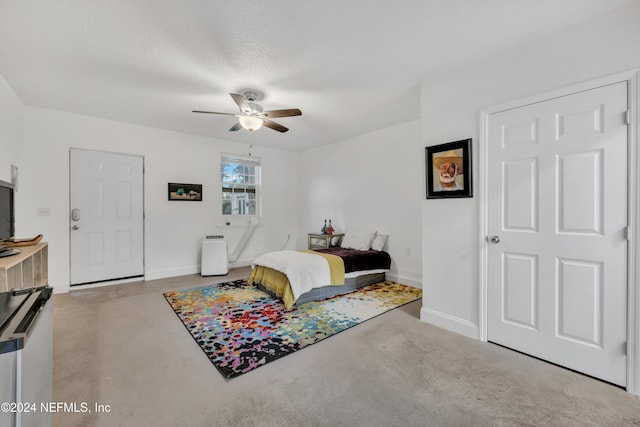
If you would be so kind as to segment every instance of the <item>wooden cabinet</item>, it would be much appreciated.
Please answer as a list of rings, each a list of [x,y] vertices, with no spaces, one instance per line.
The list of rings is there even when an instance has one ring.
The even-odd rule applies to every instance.
[[[5,292],[14,289],[42,286],[48,283],[48,243],[40,243],[36,245],[17,248],[21,253],[6,257],[0,258],[0,292]]]

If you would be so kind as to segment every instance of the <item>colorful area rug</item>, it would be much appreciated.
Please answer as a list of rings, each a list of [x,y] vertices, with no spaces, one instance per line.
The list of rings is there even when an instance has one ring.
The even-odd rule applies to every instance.
[[[223,376],[233,378],[301,349],[386,312],[421,298],[421,289],[387,281],[363,287],[353,292],[321,301],[302,304],[287,312],[281,301],[254,287],[247,284],[245,280],[236,281],[165,293],[165,298],[196,341]]]

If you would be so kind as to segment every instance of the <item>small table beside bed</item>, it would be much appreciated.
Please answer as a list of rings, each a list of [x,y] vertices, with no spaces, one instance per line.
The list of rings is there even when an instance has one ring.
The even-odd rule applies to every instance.
[[[347,233],[342,240],[341,245],[322,249],[298,251],[288,250],[267,253],[257,258],[252,265],[253,270],[248,282],[267,292],[282,299],[286,309],[291,309],[293,305],[320,300],[347,293],[364,286],[384,281],[386,272],[390,270],[391,260],[390,255],[383,250],[388,235],[373,233]]]

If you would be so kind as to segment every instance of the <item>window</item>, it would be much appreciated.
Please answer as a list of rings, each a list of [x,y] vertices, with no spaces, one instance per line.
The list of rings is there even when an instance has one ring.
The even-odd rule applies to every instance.
[[[260,210],[259,201],[260,173],[261,163],[259,158],[253,157],[247,157],[229,154],[221,154],[220,173],[222,189],[222,215],[257,215]]]

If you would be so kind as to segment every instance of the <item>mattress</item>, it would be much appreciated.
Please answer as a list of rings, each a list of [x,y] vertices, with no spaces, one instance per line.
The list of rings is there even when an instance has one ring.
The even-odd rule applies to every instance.
[[[331,247],[331,248],[315,250],[316,252],[333,255],[340,257],[344,263],[345,273],[349,273],[353,272],[380,269],[386,270],[390,269],[391,261],[390,255],[386,252],[382,251],[368,250],[363,251],[338,247]]]
[[[335,247],[331,248],[305,252],[316,252],[320,255],[342,260],[340,268],[344,267],[344,279],[337,282],[318,283],[314,287],[310,286],[296,297],[289,279],[283,271],[290,270],[292,266],[296,265],[295,273],[296,277],[300,277],[303,270],[298,270],[297,264],[289,264],[287,257],[282,255],[286,252],[278,253],[271,253],[266,260],[264,256],[256,260],[249,283],[255,285],[262,290],[281,298],[288,310],[294,305],[316,300],[325,299],[337,295],[347,293],[366,285],[380,282],[385,280],[385,273],[389,270],[391,262],[390,256],[387,252],[370,250],[364,251]],[[274,268],[266,267],[272,263]],[[297,290],[302,286],[298,285]]]
[[[383,282],[385,279],[385,271],[377,271],[373,273],[360,272],[352,277],[345,277],[345,281],[344,285],[332,286],[326,286],[313,289],[301,295],[296,301],[296,305],[298,305],[313,301],[317,301],[329,298],[351,292],[361,287],[376,283]],[[271,295],[277,296],[275,293],[270,291],[257,282],[256,286],[263,291]]]

